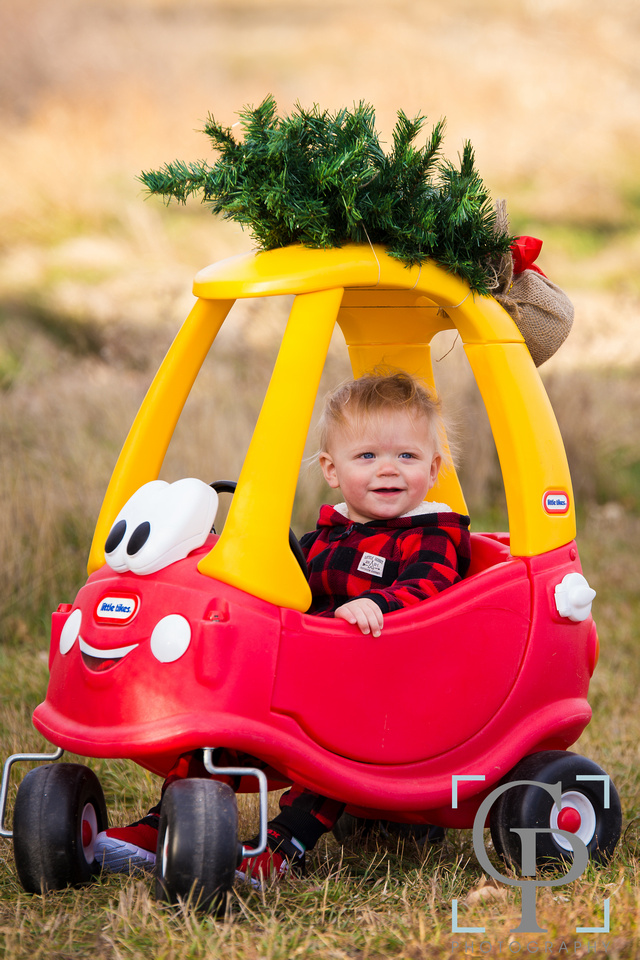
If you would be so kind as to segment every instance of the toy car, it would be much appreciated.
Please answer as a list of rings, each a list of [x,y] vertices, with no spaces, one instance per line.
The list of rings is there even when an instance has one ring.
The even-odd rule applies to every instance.
[[[213,761],[216,748],[250,759],[231,769],[243,789],[261,791],[261,842],[251,854],[265,848],[266,791],[293,782],[343,801],[354,816],[468,829],[483,799],[502,781],[562,782],[561,810],[535,785],[505,793],[490,815],[494,845],[505,858],[518,861],[519,844],[510,826],[548,826],[578,834],[596,861],[610,858],[620,833],[620,805],[615,789],[598,765],[567,751],[590,721],[587,689],[598,658],[598,638],[591,614],[592,592],[582,574],[575,541],[575,510],[567,461],[555,417],[534,363],[514,322],[493,298],[474,295],[462,280],[432,264],[407,269],[379,247],[358,244],[323,251],[294,247],[232,258],[204,269],[195,278],[196,303],[163,361],[124,444],[101,508],[89,560],[89,578],[72,604],[61,604],[53,615],[48,693],[33,715],[34,725],[53,745],[86,757],[127,758],[164,777],[180,754],[202,748],[212,778],[175,783],[164,796],[156,869],[158,896],[173,900],[195,888],[207,903],[230,887],[238,860],[235,796]],[[312,599],[302,565],[292,549],[289,527],[298,473],[323,366],[336,321],[345,337],[355,376],[384,363],[433,381],[429,342],[440,329],[457,329],[488,412],[504,478],[510,533],[472,533],[472,564],[467,578],[435,597],[386,616],[383,634],[375,640],[346,623],[305,614]],[[211,534],[217,492],[199,479],[166,483],[157,479],[175,426],[205,356],[236,298],[294,294],[290,317],[223,531]],[[14,816],[14,849],[20,880],[28,891],[86,882],[96,870],[92,841],[107,822],[104,800],[95,776],[81,764],[52,764],[32,770],[20,785]],[[456,471],[444,471],[429,497],[467,513]],[[550,833],[538,836],[538,860],[572,856],[565,835]],[[12,757],[5,766],[3,806]]]

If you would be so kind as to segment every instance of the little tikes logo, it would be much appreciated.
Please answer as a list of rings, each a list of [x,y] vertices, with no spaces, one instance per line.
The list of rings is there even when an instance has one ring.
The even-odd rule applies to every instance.
[[[139,606],[139,598],[131,595],[127,596],[119,595],[121,596],[107,596],[102,598],[98,603],[95,612],[95,617],[98,622],[115,623],[123,624],[129,622],[136,616]]]
[[[558,490],[550,490],[545,492],[543,499],[543,505],[545,512],[551,515],[564,515],[568,513],[569,509],[569,497],[566,491]]]

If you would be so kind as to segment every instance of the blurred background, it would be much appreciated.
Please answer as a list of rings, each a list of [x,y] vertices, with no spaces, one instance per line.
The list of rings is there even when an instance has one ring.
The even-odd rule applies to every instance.
[[[215,159],[201,130],[208,112],[225,125],[235,124],[238,111],[273,93],[283,114],[316,103],[331,110],[365,99],[374,106],[382,139],[388,141],[397,110],[428,115],[430,124],[446,116],[445,154],[454,159],[467,138],[474,144],[478,169],[495,199],[506,197],[513,231],[543,238],[540,268],[569,293],[577,312],[568,342],[541,370],[565,437],[584,534],[591,544],[613,536],[625,552],[625,571],[639,573],[634,541],[640,509],[640,382],[640,6],[633,0],[419,0],[2,0],[0,7],[0,365],[0,632],[5,642],[31,640],[46,650],[50,611],[81,586],[93,524],[120,446],[159,361],[192,303],[191,282],[196,271],[215,260],[252,248],[251,237],[194,201],[183,208],[146,197],[136,176],[169,160]],[[191,397],[166,464],[166,478],[235,479],[272,364],[285,305],[248,303],[224,332]],[[463,481],[476,527],[505,521],[500,477],[491,438],[460,349],[444,342],[442,384],[458,426]],[[313,525],[322,490],[318,475],[304,470],[294,524],[299,533]],[[340,379],[347,371],[338,342],[327,368],[327,381]]]

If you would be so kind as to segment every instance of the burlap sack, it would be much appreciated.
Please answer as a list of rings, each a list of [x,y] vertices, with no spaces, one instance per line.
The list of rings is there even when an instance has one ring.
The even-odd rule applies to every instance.
[[[559,348],[570,332],[574,316],[574,307],[565,293],[547,278],[534,270],[527,269],[514,276],[512,255],[506,255],[496,269],[496,275],[491,293],[510,315],[518,327],[537,367],[550,358]],[[496,208],[498,223],[503,227],[507,222],[505,201],[498,201]]]
[[[537,368],[550,358],[562,344],[570,332],[574,316],[574,307],[565,293],[547,278],[532,270],[526,270],[514,277],[507,293],[494,292],[494,297],[510,315],[519,328]]]

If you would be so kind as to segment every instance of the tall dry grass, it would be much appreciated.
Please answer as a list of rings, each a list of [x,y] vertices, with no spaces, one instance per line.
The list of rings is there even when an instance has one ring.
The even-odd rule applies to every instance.
[[[409,0],[236,0],[5,0],[0,6],[0,622],[0,736],[3,752],[43,746],[29,719],[45,690],[49,613],[81,586],[94,521],[115,459],[154,370],[191,304],[190,279],[202,265],[249,248],[248,236],[195,207],[165,209],[155,200],[145,202],[135,178],[142,168],[209,155],[200,127],[208,111],[230,125],[241,107],[273,93],[285,112],[298,100],[334,108],[363,98],[375,105],[382,135],[389,136],[397,108],[449,119],[444,151],[452,158],[469,137],[493,196],[507,196],[515,229],[544,237],[542,268],[569,291],[577,306],[575,327],[567,343],[542,371],[565,438],[580,512],[579,541],[583,566],[595,587],[602,656],[592,687],[594,718],[582,740],[583,750],[610,770],[623,798],[626,834],[611,867],[570,888],[541,895],[540,918],[549,926],[550,956],[566,956],[560,945],[577,925],[600,924],[602,898],[611,896],[612,942],[585,948],[591,955],[637,956],[639,787],[637,692],[640,458],[638,437],[640,340],[640,179],[638,175],[640,10],[635,0],[498,0],[413,3]],[[89,889],[29,899],[19,890],[8,844],[0,842],[0,955],[15,958],[227,957],[242,960],[283,957],[424,958],[452,956],[451,898],[458,897],[468,926],[487,925],[492,944],[506,943],[519,907],[511,893],[472,896],[482,881],[467,836],[452,835],[439,856],[379,842],[343,854],[331,839],[313,855],[311,877],[303,886],[234,897],[232,914],[218,926],[185,910],[171,914],[151,902],[148,884],[112,877]],[[236,477],[270,370],[287,305],[248,303],[230,317],[189,401],[163,469],[168,479],[191,474],[207,480]],[[461,477],[476,526],[504,524],[503,488],[487,420],[460,349],[444,337],[436,376],[460,430]],[[96,762],[114,822],[127,822],[156,801],[157,781],[124,761]],[[293,526],[309,529],[325,490],[311,467],[302,471]],[[324,376],[327,386],[347,375],[345,356],[337,338]],[[243,800],[243,830],[253,828],[255,809]]]
[[[117,454],[158,363],[174,332],[167,325],[151,330],[138,328],[134,339],[127,324],[108,327],[109,338],[97,336],[96,344],[64,342],[46,320],[23,317],[5,320],[3,340],[18,357],[16,370],[2,394],[0,481],[0,550],[3,572],[0,600],[1,637],[23,637],[36,629],[43,643],[50,609],[72,597],[85,577],[84,567],[94,523]],[[192,475],[207,480],[237,478],[270,374],[289,302],[248,302],[235,307],[202,371],[180,421],[161,475],[170,480]],[[624,514],[635,515],[640,507],[640,455],[636,427],[640,406],[640,391],[633,376],[573,370],[549,374],[547,385],[564,437],[581,515],[610,504]],[[459,437],[461,479],[476,529],[506,522],[502,478],[484,408],[459,345],[449,352],[453,334],[443,334],[434,351],[437,380]],[[318,505],[329,494],[314,463],[303,463],[293,521],[299,534],[314,526]],[[338,333],[331,350],[321,391],[349,375],[345,350]],[[312,455],[316,443],[311,433],[307,453]]]

